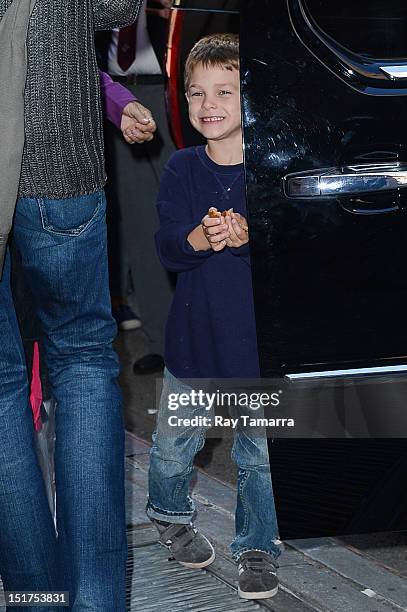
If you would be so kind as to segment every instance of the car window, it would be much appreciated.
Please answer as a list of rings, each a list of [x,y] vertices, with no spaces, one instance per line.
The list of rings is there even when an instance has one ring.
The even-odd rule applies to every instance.
[[[407,59],[407,0],[304,0],[304,4],[307,8],[309,13],[320,28],[342,45],[351,51],[365,57],[379,59]]]
[[[167,89],[167,102],[173,136],[175,142],[178,147],[189,146],[205,142],[201,135],[193,129],[189,121],[187,104],[184,93],[184,86],[183,71],[186,59],[193,45],[202,37],[213,33],[226,32],[239,33],[239,13],[235,11],[224,10],[220,11],[197,9],[198,5],[210,5],[212,10],[214,6],[231,5],[231,2],[213,0],[206,2],[195,0],[191,1],[179,2],[184,6],[177,6],[173,12],[171,29],[173,39],[168,41],[169,48],[168,52],[167,69],[168,78]]]

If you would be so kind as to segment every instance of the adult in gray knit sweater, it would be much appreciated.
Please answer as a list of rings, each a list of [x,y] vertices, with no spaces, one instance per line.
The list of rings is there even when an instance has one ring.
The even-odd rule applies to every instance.
[[[0,295],[0,569],[5,591],[69,591],[70,611],[125,612],[125,585],[126,543],[124,504],[124,433],[121,410],[121,396],[116,380],[120,366],[111,345],[116,329],[110,310],[105,226],[104,167],[99,82],[93,42],[94,29],[109,29],[130,24],[137,16],[140,0],[0,0],[0,180],[0,254],[6,252]],[[17,167],[20,176],[12,236],[24,274],[29,285],[43,332],[42,348],[57,405],[55,465],[56,475],[56,533],[35,451],[25,362],[10,290],[10,259],[5,248],[8,227],[3,185],[9,186]],[[20,118],[5,119],[7,113],[17,113],[23,89],[17,63],[9,78],[4,64],[9,50],[11,62],[26,62],[27,78]],[[23,52],[26,37],[21,16],[29,3],[32,10],[27,36],[27,61]],[[26,610],[48,611],[56,609],[49,598]],[[26,124],[21,140],[20,165],[16,163],[19,124]],[[15,127],[8,141],[9,151],[5,150],[5,135],[12,119]],[[17,41],[9,46],[11,26]],[[8,19],[9,29],[1,28]]]

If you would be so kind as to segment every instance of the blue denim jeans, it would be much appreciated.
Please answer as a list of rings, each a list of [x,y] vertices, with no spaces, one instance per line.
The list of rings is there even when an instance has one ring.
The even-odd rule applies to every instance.
[[[0,526],[0,572],[6,590],[70,590],[70,611],[125,612],[125,571],[127,554],[124,503],[124,431],[121,408],[121,394],[116,380],[119,372],[118,360],[112,348],[116,326],[111,314],[108,282],[104,193],[98,193],[59,200],[39,198],[22,198],[17,202],[13,238],[21,263],[21,270],[30,289],[42,332],[42,350],[46,361],[52,393],[57,402],[55,461],[57,530],[56,534],[35,450],[32,416],[28,401],[28,381],[21,340],[10,291],[10,260],[8,256],[0,289]],[[35,606],[32,611],[56,609]]]
[[[168,398],[170,394],[189,393],[192,389],[165,369],[163,387],[150,456],[149,481],[149,494],[146,511],[149,518],[171,522],[189,524],[195,513],[195,505],[189,494],[189,486],[193,469],[194,457],[204,444],[207,430],[205,426],[189,427],[173,427],[169,425],[168,418],[174,415],[179,418],[188,418],[209,416],[204,406],[185,405],[172,412],[168,408]],[[238,467],[237,500],[235,519],[236,536],[231,545],[232,556],[236,559],[247,550],[258,550],[266,552],[277,558],[281,553],[268,456],[267,438],[262,430],[238,425],[235,434],[232,457]]]

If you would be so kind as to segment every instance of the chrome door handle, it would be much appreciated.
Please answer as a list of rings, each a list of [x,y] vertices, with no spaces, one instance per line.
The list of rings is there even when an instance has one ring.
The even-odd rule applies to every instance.
[[[332,168],[327,168],[286,175],[283,180],[284,192],[287,197],[294,198],[314,198],[342,196],[372,192],[392,191],[407,187],[407,164],[398,162],[390,164],[369,164]]]
[[[382,70],[389,78],[393,80],[400,79],[407,79],[407,64],[403,64],[393,65],[387,65],[379,66],[380,70]]]

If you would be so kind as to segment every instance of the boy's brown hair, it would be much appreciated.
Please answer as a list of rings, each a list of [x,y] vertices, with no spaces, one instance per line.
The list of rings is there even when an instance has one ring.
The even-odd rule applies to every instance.
[[[200,63],[205,67],[212,66],[221,66],[229,70],[235,69],[239,70],[239,38],[237,34],[225,33],[218,33],[206,36],[199,40],[192,48],[187,58],[185,66],[184,79],[185,91],[187,91],[189,86],[192,72],[195,66]]]

